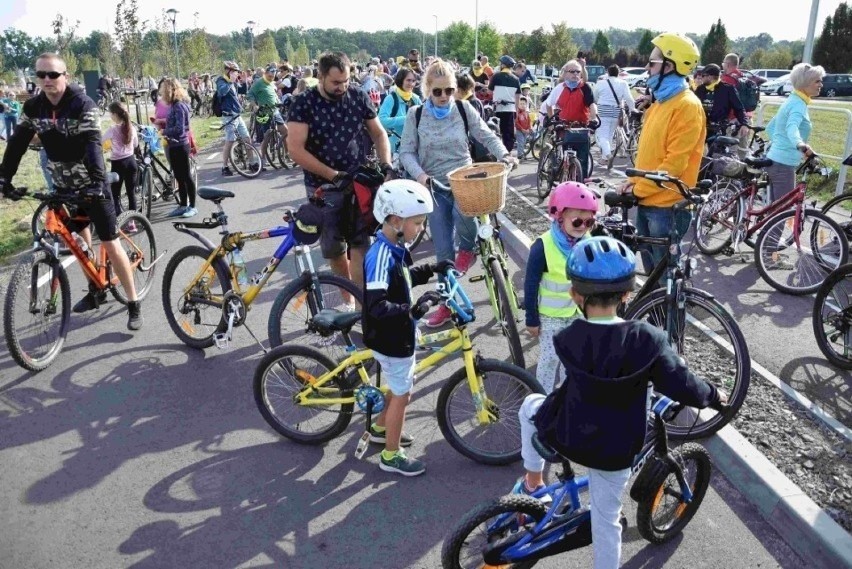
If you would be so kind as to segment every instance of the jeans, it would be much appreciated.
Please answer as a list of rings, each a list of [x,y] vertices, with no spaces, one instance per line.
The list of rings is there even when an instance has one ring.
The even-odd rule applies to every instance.
[[[119,181],[112,184],[111,189],[116,216],[122,213],[121,198],[121,188],[124,184],[127,193],[129,206],[132,211],[137,209],[136,191],[135,192],[138,175],[138,167],[134,156],[130,156],[125,158],[117,160],[111,160],[111,171],[116,172],[119,176]]]
[[[584,132],[580,133],[573,133],[569,132],[564,135],[563,144],[564,149],[571,148],[575,150],[579,161],[581,165],[583,179],[588,178],[590,174],[589,169],[590,142],[589,135]]]
[[[619,520],[621,508],[621,498],[630,476],[630,468],[614,471],[606,471],[590,468],[588,470],[592,528],[594,569],[615,569],[619,567],[622,541],[621,536],[622,528]],[[532,445],[532,437],[536,430],[533,420],[536,413],[545,399],[545,395],[533,394],[526,397],[519,411],[522,448],[521,452],[525,470],[532,472],[542,472],[546,463]]]
[[[636,225],[637,234],[641,236],[656,237],[668,237],[672,224],[672,220],[675,219],[678,238],[682,239],[688,230],[691,220],[690,212],[682,210],[676,210],[672,208],[644,206],[640,205],[637,210]],[[642,244],[639,249],[644,251],[642,258],[647,270],[652,270],[665,256],[667,247],[663,246]],[[651,265],[645,264],[650,255]]]
[[[515,135],[517,155],[520,159],[524,154],[527,142],[527,135],[520,130],[516,130]]]
[[[17,116],[4,116],[4,121],[6,132],[6,139],[10,138],[13,134],[15,127],[17,123]]]
[[[454,259],[454,230],[458,233],[460,250],[473,251],[475,242],[476,230],[476,225],[473,218],[462,215],[457,208],[451,192],[436,189],[433,193],[434,203],[434,210],[428,217],[429,224],[437,258],[438,261]]]
[[[46,152],[43,148],[39,152],[39,159],[40,167],[46,182],[48,190],[53,193],[55,190],[51,174],[48,168],[48,157]]]

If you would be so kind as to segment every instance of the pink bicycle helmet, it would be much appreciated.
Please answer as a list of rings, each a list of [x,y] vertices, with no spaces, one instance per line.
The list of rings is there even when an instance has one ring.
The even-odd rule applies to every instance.
[[[560,183],[552,192],[549,201],[548,211],[551,218],[557,221],[563,210],[567,208],[597,212],[598,208],[598,198],[596,194],[590,190],[582,183],[571,181]]]

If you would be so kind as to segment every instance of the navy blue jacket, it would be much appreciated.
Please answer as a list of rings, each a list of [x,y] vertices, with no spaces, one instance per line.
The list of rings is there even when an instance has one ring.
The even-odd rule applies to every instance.
[[[365,292],[364,296],[362,326],[364,345],[386,356],[397,357],[409,357],[414,353],[416,323],[409,314],[412,302],[411,287],[426,283],[434,274],[427,264],[411,268],[412,260],[408,250],[390,242],[380,230],[376,240],[367,252],[364,261]],[[410,275],[410,284],[406,275]]]
[[[241,108],[238,97],[236,85],[225,78],[221,76],[216,79],[216,89],[221,102],[221,108],[223,115],[235,115],[240,114]]]
[[[665,333],[643,321],[628,321],[606,324],[577,319],[554,337],[554,345],[567,377],[561,386],[547,397],[534,418],[536,428],[543,439],[568,458],[587,467],[610,471],[628,468],[641,448],[646,435],[648,384],[652,383],[655,390],[683,404],[703,408],[718,401],[718,390],[688,370],[684,362],[668,344]]]

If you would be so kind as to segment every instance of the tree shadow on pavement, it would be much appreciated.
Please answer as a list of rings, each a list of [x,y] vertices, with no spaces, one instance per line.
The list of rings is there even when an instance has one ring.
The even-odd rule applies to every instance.
[[[836,368],[823,358],[817,357],[802,357],[789,361],[780,371],[779,376],[797,390],[822,407],[844,425],[848,427],[852,426],[852,372]]]

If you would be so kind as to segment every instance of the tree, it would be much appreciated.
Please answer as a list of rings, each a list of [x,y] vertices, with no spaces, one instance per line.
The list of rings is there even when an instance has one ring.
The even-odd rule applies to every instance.
[[[747,67],[754,69],[767,67],[764,62],[767,52],[762,48],[757,48],[748,56],[747,63]]]
[[[261,65],[265,66],[270,63],[275,63],[277,64],[280,58],[274,39],[271,33],[267,31],[257,38],[255,40],[256,61]]]
[[[526,52],[524,56],[528,62],[543,62],[547,46],[547,35],[542,26],[531,32],[526,42]]]
[[[577,45],[573,42],[571,32],[564,21],[556,24],[552,24],[552,30],[547,36],[546,46],[547,45],[544,57],[545,61],[552,64],[557,67],[561,67],[569,60],[575,57],[578,50]]]
[[[838,6],[833,15],[826,18],[821,35],[814,44],[814,62],[825,67],[830,72],[845,72],[852,68],[852,12],[844,1]]]
[[[292,62],[293,53],[295,51],[288,36],[284,44],[283,53],[284,57],[289,61]]]
[[[710,31],[702,43],[700,53],[701,62],[705,65],[711,63],[721,64],[726,54],[729,53],[729,41],[725,27],[720,18],[716,24],[711,25]]]
[[[26,33],[12,28],[7,28],[0,37],[0,51],[2,51],[4,60],[9,68],[24,70],[34,65],[34,61],[40,52],[37,40]]]
[[[793,57],[790,51],[785,48],[778,48],[770,51],[765,54],[762,59],[762,63],[766,68],[777,69],[790,69],[792,66]]]
[[[142,67],[142,38],[145,27],[143,23],[139,21],[137,0],[119,0],[116,9],[115,27],[116,35],[120,48],[121,70],[132,77],[137,78],[141,77]]]
[[[607,56],[611,53],[612,49],[608,38],[602,31],[598,31],[593,45],[592,47],[592,51],[602,57]]]
[[[469,62],[473,60],[473,27],[465,22],[454,22],[441,31],[441,43],[443,47],[441,49],[445,57],[452,58],[454,57],[463,62]]]
[[[304,38],[300,42],[298,47],[290,58],[290,63],[293,65],[308,65],[310,62],[310,56],[309,51]]]
[[[97,71],[100,73],[102,73],[98,60],[93,56],[85,52],[82,56],[79,61],[78,68],[82,71]]]
[[[186,38],[181,43],[181,63],[185,76],[192,72],[203,72],[210,69],[210,54],[213,49],[208,39],[206,31],[202,28],[197,28],[192,30]]]
[[[649,30],[644,30],[637,47],[637,51],[643,58],[648,58],[653,50],[654,46],[651,42],[657,34]]]
[[[496,61],[503,53],[503,47],[502,36],[497,30],[494,24],[488,21],[485,21],[479,24],[479,32],[478,36],[479,42],[479,51],[489,57],[490,61]],[[473,54],[473,45],[470,45],[470,50],[467,54]]]
[[[631,51],[626,48],[622,47],[617,50],[614,56],[614,63],[620,67],[626,67],[631,65]]]

